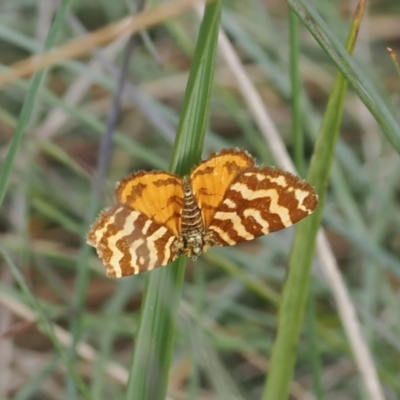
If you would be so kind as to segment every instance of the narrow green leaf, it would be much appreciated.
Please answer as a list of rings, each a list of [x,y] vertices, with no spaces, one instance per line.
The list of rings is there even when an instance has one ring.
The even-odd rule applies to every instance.
[[[291,86],[292,127],[294,143],[294,162],[299,175],[304,177],[306,169],[304,153],[304,133],[302,127],[301,79],[299,64],[299,54],[300,50],[299,39],[299,21],[295,13],[289,9],[290,44],[290,64]]]
[[[294,162],[299,175],[304,177],[306,170],[306,164],[304,151],[303,114],[302,110],[303,106],[302,101],[300,68],[299,59],[300,48],[299,41],[299,21],[297,15],[289,8],[290,38],[290,63],[292,111],[292,126],[294,142]],[[321,357],[315,328],[316,320],[314,291],[312,289],[309,295],[306,312],[307,338],[307,344],[309,348],[308,356],[311,366],[314,390],[317,396],[318,400],[322,400],[321,379]]]
[[[139,328],[135,338],[135,344],[127,394],[128,400],[164,400],[166,396],[168,376],[174,344],[175,320],[182,289],[186,261],[182,256],[179,260],[166,267],[152,271],[148,278],[142,303],[140,322]],[[189,172],[192,165],[200,159],[208,119],[209,103],[212,82],[221,9],[220,1],[206,7],[199,34],[192,66],[189,78],[172,158],[170,166],[170,170],[179,174],[185,174]]]
[[[328,184],[330,170],[333,159],[341,121],[345,96],[347,88],[347,81],[340,72],[336,77],[334,85],[316,144],[307,180],[314,186],[319,196],[319,205],[313,214],[298,224],[290,257],[288,277],[284,287],[279,313],[277,337],[272,350],[271,360],[267,383],[262,398],[264,400],[287,398],[296,358],[295,349],[297,345],[304,316],[310,281],[310,271],[314,255],[315,241],[321,221],[326,189]],[[352,54],[355,44],[358,30],[361,19],[357,13],[352,23],[347,43],[348,52]]]

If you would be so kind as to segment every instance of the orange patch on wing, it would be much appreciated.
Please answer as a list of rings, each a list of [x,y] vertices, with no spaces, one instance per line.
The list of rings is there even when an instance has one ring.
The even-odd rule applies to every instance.
[[[213,218],[217,208],[221,203],[225,196],[226,191],[232,182],[241,171],[254,166],[255,162],[254,158],[244,151],[237,149],[227,149],[220,152],[212,154],[209,159],[203,161],[193,169],[190,175],[192,190],[198,205],[201,211],[205,229],[209,226]]]
[[[183,192],[181,180],[178,176],[165,172],[160,171],[146,172],[143,171],[130,174],[119,183],[116,189],[116,199],[121,203],[145,215],[145,216],[158,223],[164,225],[173,232],[175,236],[180,237],[181,213],[183,202]]]

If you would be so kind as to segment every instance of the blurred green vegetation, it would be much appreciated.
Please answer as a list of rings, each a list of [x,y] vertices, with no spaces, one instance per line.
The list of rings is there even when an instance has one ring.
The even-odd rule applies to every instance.
[[[115,280],[107,278],[101,262],[85,242],[90,207],[97,209],[112,204],[114,183],[133,170],[168,169],[200,24],[200,18],[192,11],[142,32],[133,51],[113,142],[111,161],[104,184],[104,196],[93,198],[91,184],[96,173],[99,144],[106,128],[127,40],[121,40],[50,68],[34,89],[32,76],[20,78],[0,88],[0,174],[11,171],[1,189],[5,194],[0,213],[1,254],[0,277],[0,399],[125,399],[133,346],[147,274]],[[291,155],[298,154],[300,142],[307,170],[337,70],[333,61],[339,60],[354,76],[354,87],[349,87],[323,214],[323,225],[359,318],[363,334],[388,400],[400,398],[400,322],[398,309],[400,285],[400,163],[397,149],[400,79],[387,52],[388,45],[400,55],[400,5],[390,0],[375,0],[368,7],[357,42],[354,65],[339,52],[328,55],[300,22],[298,31],[300,86],[297,96],[301,110],[296,127],[304,133],[303,144],[293,136],[290,54],[289,16],[286,3],[269,0],[223,1],[222,24],[260,95]],[[261,399],[277,327],[277,312],[286,275],[293,234],[293,227],[235,247],[215,249],[200,257],[195,267],[188,262],[176,322],[176,335],[168,384],[168,399]],[[312,308],[308,311],[297,351],[297,359],[290,393],[291,399],[369,399],[352,351],[319,258],[314,261],[310,287]],[[217,58],[210,108],[210,121],[203,149],[203,158],[213,151],[228,147],[243,147],[252,153],[260,164],[280,165],[268,146],[222,56]],[[43,50],[57,9],[54,1],[3,0],[0,4],[0,75],[11,65]],[[84,35],[82,29],[90,31],[112,24],[135,12],[135,1],[82,1],[69,4],[51,44],[54,48]],[[344,45],[353,11],[353,3],[324,1],[310,3],[330,31],[313,19],[318,33]],[[71,347],[73,321],[80,320],[76,360],[58,349]],[[76,301],[76,282],[83,267],[89,270],[84,291]],[[20,129],[22,137],[14,158],[7,164],[10,142]],[[22,120],[22,111],[30,97],[30,120]],[[357,96],[361,94],[372,112],[373,117]]]

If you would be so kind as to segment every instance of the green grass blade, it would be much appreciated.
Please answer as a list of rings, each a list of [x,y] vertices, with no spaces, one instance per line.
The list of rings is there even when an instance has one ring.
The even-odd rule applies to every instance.
[[[299,64],[299,54],[300,50],[299,39],[299,20],[293,11],[289,9],[290,44],[290,64],[291,86],[291,97],[292,105],[291,103],[292,115],[292,127],[294,146],[294,162],[299,175],[304,177],[306,170],[304,151],[304,135],[302,127],[302,114],[301,91],[301,80]]]
[[[186,260],[182,258],[164,268],[158,269],[149,274],[142,303],[140,322],[139,328],[135,338],[135,345],[127,392],[127,398],[131,400],[164,400],[166,395],[168,376],[174,344],[175,320],[183,283]],[[188,83],[180,122],[170,167],[171,171],[181,174],[188,173],[191,166],[200,159],[208,118],[209,100],[212,83],[221,7],[220,1],[207,6],[200,29],[193,62]]]
[[[304,177],[306,172],[306,164],[304,152],[304,135],[302,127],[303,123],[301,81],[299,59],[300,48],[299,43],[299,21],[296,14],[290,9],[289,12],[290,34],[290,68],[292,95],[292,127],[294,143],[294,161],[298,174]],[[316,298],[313,290],[310,290],[307,306],[306,315],[307,334],[309,351],[309,361],[311,365],[314,391],[318,400],[322,400],[321,377],[321,371],[322,367],[320,350],[318,344],[317,333],[315,328],[316,322],[315,304]]]
[[[187,174],[190,170],[194,163],[200,159],[205,135],[208,122],[209,100],[211,93],[211,89],[218,32],[220,17],[220,2],[216,4],[209,5],[205,14],[199,34],[194,57],[187,85],[182,111],[182,115],[179,122],[176,141],[175,141],[173,154],[170,165],[170,170],[182,175]]]
[[[13,169],[17,153],[19,149],[27,126],[35,103],[36,96],[45,73],[45,69],[35,73],[32,79],[31,84],[23,104],[16,128],[12,138],[6,158],[0,174],[0,207],[3,202],[10,176]],[[44,51],[48,50],[53,47],[64,22],[66,15],[71,3],[71,0],[63,0],[56,13],[54,21],[49,31],[44,47]]]
[[[315,188],[320,197],[318,207],[312,215],[298,224],[295,235],[289,263],[289,270],[288,277],[283,290],[281,306],[279,311],[278,332],[272,351],[269,376],[262,399],[286,399],[289,389],[296,357],[295,349],[298,342],[306,305],[310,281],[310,271],[314,255],[315,241],[322,217],[325,194],[329,179],[330,169],[333,161],[336,144],[338,137],[347,85],[347,80],[338,72],[328,104],[326,112],[316,144],[308,176],[308,180]],[[358,30],[361,19],[357,14],[352,23],[347,44],[348,51],[352,54],[355,44]]]
[[[400,152],[400,127],[394,116],[394,112],[389,107],[372,84],[370,79],[364,74],[363,69],[345,50],[339,41],[331,31],[327,25],[314,9],[306,2],[302,0],[288,0],[288,2],[302,22],[336,65],[339,70],[345,77],[359,97],[374,117],[388,140],[399,154]],[[304,10],[301,9],[297,3],[299,3],[303,6]]]

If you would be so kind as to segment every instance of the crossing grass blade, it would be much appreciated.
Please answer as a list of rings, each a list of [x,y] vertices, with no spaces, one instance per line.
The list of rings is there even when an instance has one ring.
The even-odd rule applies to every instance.
[[[364,104],[372,114],[384,134],[395,150],[400,154],[400,126],[395,117],[395,110],[392,109],[389,102],[385,100],[374,86],[368,76],[364,71],[365,67],[358,64],[355,59],[351,57],[323,20],[308,2],[301,0],[296,1],[290,0],[288,2],[309,31],[335,64]]]

